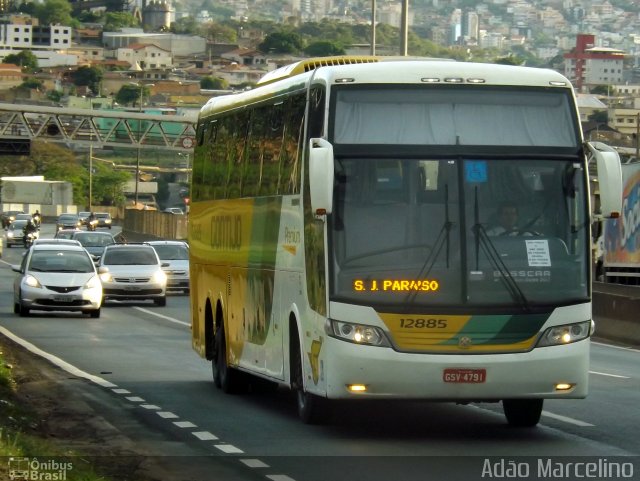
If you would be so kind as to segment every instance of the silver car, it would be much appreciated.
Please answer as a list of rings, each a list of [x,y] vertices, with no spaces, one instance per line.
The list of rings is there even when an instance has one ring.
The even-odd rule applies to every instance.
[[[102,282],[104,299],[137,300],[153,300],[157,306],[166,306],[166,291],[167,277],[163,269],[169,265],[162,264],[154,248],[149,245],[139,244],[113,244],[105,247],[98,266],[98,271]]]
[[[167,289],[183,291],[185,293],[189,293],[190,288],[189,265],[189,248],[187,243],[182,241],[164,240],[152,241],[145,242],[155,249],[162,263],[169,265],[163,269],[167,275]]]
[[[54,311],[72,311],[85,313],[94,318],[99,318],[102,300],[102,286],[93,261],[85,249],[81,246],[69,244],[54,244],[45,243],[33,245],[24,256],[20,265],[12,265],[12,270],[19,273],[14,282],[14,313],[27,317],[31,310]]]

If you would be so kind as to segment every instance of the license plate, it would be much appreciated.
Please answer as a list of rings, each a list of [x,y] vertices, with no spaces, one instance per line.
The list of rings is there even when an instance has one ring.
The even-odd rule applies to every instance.
[[[73,297],[71,296],[54,296],[54,301],[59,302],[71,302],[73,299]]]
[[[139,286],[125,286],[125,289],[128,291],[140,291],[141,289],[141,287]]]
[[[468,369],[448,368],[443,371],[443,381],[449,383],[484,383],[486,379],[486,369]]]

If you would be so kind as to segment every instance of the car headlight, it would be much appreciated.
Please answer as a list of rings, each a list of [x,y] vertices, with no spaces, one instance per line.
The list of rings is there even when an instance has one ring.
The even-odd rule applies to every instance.
[[[326,326],[326,330],[328,335],[336,338],[357,344],[377,346],[386,347],[390,346],[389,342],[381,329],[374,326],[344,322],[328,319]]]
[[[107,224],[111,224],[112,220],[110,219],[105,219],[104,223],[105,222]]]
[[[113,282],[113,278],[110,272],[103,272],[105,273],[101,273],[99,276],[102,282]]]
[[[92,276],[87,282],[84,286],[85,289],[93,289],[101,287],[100,277],[96,276]]]
[[[38,280],[38,279],[31,275],[27,275],[27,277],[26,275],[23,282],[24,282],[27,286],[35,288],[42,288],[42,286]]]
[[[588,338],[592,333],[592,321],[585,321],[578,323],[549,327],[543,334],[538,342],[537,347],[542,347],[567,344],[579,341]]]
[[[153,275],[151,279],[152,282],[158,284],[166,284],[167,278],[167,276],[163,270],[157,270]]]
[[[14,232],[8,231],[7,233],[7,237],[9,238],[13,238],[14,236]]]

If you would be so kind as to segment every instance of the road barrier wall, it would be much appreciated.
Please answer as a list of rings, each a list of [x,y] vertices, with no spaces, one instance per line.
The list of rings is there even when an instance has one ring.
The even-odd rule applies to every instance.
[[[166,239],[187,240],[187,216],[155,211],[127,209],[124,214],[124,218],[122,226],[122,234],[128,241],[133,242],[155,239]]]
[[[593,315],[596,325],[595,337],[604,339],[631,346],[640,347],[640,286],[628,286],[595,282],[593,292]]]

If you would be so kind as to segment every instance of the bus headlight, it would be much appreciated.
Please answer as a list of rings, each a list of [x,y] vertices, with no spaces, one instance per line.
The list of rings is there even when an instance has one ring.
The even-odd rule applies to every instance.
[[[327,334],[333,337],[357,344],[377,346],[388,347],[391,346],[382,330],[374,326],[350,323],[333,320],[327,320]]]
[[[590,336],[592,329],[592,322],[590,321],[551,327],[544,332],[537,345],[539,347],[568,344],[585,339]]]

